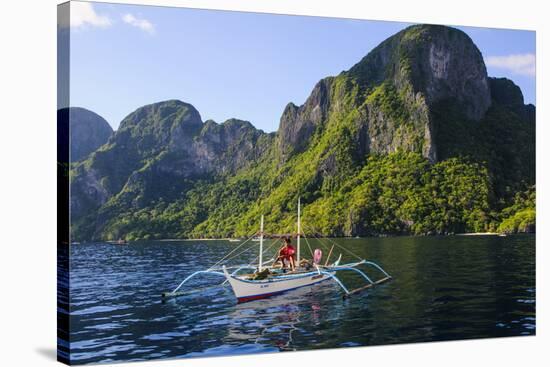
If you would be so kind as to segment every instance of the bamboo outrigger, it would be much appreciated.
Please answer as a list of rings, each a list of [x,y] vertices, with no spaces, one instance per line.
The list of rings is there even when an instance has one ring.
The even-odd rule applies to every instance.
[[[260,232],[255,234],[235,248],[210,268],[192,273],[181,282],[173,291],[161,294],[164,298],[183,295],[188,293],[179,291],[189,280],[199,275],[211,275],[226,278],[220,285],[230,285],[238,302],[245,302],[277,295],[287,291],[319,283],[328,280],[333,280],[344,292],[343,297],[345,298],[391,279],[390,275],[376,263],[361,258],[334,242],[324,264],[301,258],[301,238],[305,239],[313,257],[313,252],[301,228],[300,200],[298,199],[297,233],[293,236],[297,241],[296,256],[296,268],[290,272],[274,265],[275,259],[263,262],[264,238],[272,238],[279,239],[290,235],[267,235],[264,231],[264,218],[262,214],[260,222]],[[234,266],[225,266],[223,262],[242,253],[234,253],[252,238],[259,238],[259,254],[256,261],[252,263]],[[367,282],[364,286],[349,290],[336,275],[340,271],[353,271],[360,275]],[[335,245],[357,258],[356,262],[340,264],[342,254],[333,262],[329,264],[329,260]],[[384,276],[374,282],[364,271],[358,268],[359,266],[372,267],[379,271]]]

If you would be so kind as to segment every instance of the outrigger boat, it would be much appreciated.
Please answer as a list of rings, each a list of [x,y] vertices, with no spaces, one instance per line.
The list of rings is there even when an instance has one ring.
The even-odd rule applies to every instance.
[[[189,293],[180,291],[191,279],[199,275],[210,275],[226,278],[219,285],[223,286],[229,283],[238,302],[245,302],[277,295],[287,291],[316,284],[328,280],[334,281],[343,291],[343,297],[346,298],[361,291],[390,280],[391,276],[381,267],[375,263],[361,258],[334,241],[324,264],[321,264],[319,256],[315,257],[307,238],[302,231],[300,216],[300,199],[298,199],[297,232],[293,235],[264,234],[264,218],[262,214],[260,222],[260,232],[256,233],[231,251],[210,268],[194,272],[184,279],[173,291],[162,293],[163,298],[182,296]],[[281,239],[289,236],[296,237],[296,268],[290,271],[275,265],[275,258],[264,262],[264,239]],[[259,238],[259,255],[253,263],[234,266],[226,266],[224,262],[243,253],[244,251],[237,253],[246,243],[255,238]],[[349,290],[336,274],[343,271],[351,271],[360,275],[367,282],[364,286]],[[330,257],[335,245],[353,256],[359,260],[341,265],[342,254],[333,262],[329,264]],[[301,239],[305,240],[312,255],[312,260],[301,258]],[[380,279],[373,281],[361,266],[373,268],[383,275]],[[323,254],[318,248],[314,253]],[[270,247],[279,242],[274,241]]]

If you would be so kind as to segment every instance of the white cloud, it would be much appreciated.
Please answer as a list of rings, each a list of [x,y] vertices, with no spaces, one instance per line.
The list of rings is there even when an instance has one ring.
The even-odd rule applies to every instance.
[[[96,13],[91,3],[76,1],[78,2],[71,2],[70,9],[70,26],[74,28],[81,28],[89,26],[93,27],[106,28],[112,25],[111,19],[107,16]]]
[[[155,33],[155,29],[153,24],[148,20],[143,18],[138,18],[133,15],[129,13],[123,16],[122,19],[124,22],[140,29],[150,34],[154,34]]]
[[[512,72],[512,73],[529,76],[536,76],[536,58],[534,54],[528,53],[526,54],[514,54],[503,56],[488,56],[485,61],[487,65],[497,68],[507,70]]]

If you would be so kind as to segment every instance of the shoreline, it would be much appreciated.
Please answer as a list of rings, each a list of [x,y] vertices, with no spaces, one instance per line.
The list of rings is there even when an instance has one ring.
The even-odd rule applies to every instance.
[[[461,236],[465,237],[490,236],[500,236],[523,235],[534,235],[537,233],[528,233],[524,232],[520,233],[510,233],[512,234],[493,232],[472,232],[470,233],[462,233],[434,235],[390,235],[374,236],[352,237],[332,237],[330,236],[322,238],[341,239],[347,239],[351,240],[358,239],[365,239],[395,237],[442,237]],[[193,238],[173,239],[167,238],[169,239],[161,239],[139,240],[127,241],[126,244],[146,241],[157,242],[179,242],[214,241],[227,241],[236,243],[246,241],[246,239],[228,238]],[[71,243],[73,245],[91,243],[111,243],[115,241],[91,241],[93,242],[81,241],[83,242]],[[268,238],[263,239],[266,241],[271,240]]]
[[[353,236],[349,237],[345,236],[328,236],[322,238],[352,239],[378,238],[393,237],[439,237],[462,236],[498,236],[502,233],[494,232],[472,232],[470,233],[441,234],[439,235],[389,235],[367,236]],[[230,241],[235,242],[240,241],[244,241],[247,239],[231,238],[188,238],[186,239],[157,239],[151,241],[168,242],[198,241]],[[269,240],[269,238],[264,238],[264,240]]]
[[[501,235],[501,233],[495,232],[474,232],[470,233],[457,233],[454,235],[459,236],[497,236]]]

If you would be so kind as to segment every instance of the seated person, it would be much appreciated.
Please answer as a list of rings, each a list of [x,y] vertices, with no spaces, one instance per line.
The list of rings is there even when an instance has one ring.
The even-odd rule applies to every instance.
[[[281,262],[283,268],[286,268],[286,262],[290,263],[290,268],[293,272],[295,269],[295,263],[294,258],[295,250],[291,243],[291,242],[290,238],[286,237],[285,236],[283,246],[279,249],[278,256],[275,262]]]

